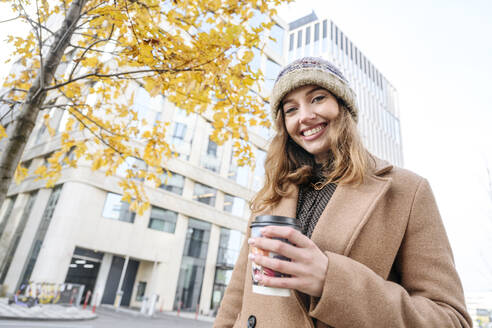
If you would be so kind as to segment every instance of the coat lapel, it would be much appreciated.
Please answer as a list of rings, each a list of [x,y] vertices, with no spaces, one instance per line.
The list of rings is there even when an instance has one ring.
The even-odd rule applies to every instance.
[[[339,185],[320,217],[311,238],[318,246],[323,251],[329,251],[348,256],[353,245],[362,229],[366,223],[378,202],[388,190],[391,184],[391,178],[385,178],[378,176],[390,170],[393,167],[386,162],[376,159],[372,174],[369,174],[361,185],[355,186]]]

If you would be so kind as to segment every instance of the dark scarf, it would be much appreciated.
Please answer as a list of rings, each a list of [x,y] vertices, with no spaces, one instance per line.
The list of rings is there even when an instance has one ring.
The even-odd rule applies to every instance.
[[[302,233],[310,238],[315,227],[321,215],[329,201],[335,191],[337,185],[334,183],[330,183],[326,185],[320,190],[315,190],[312,184],[323,180],[323,173],[321,169],[321,165],[315,165],[310,181],[299,186],[299,193],[296,212],[296,216],[299,221]]]

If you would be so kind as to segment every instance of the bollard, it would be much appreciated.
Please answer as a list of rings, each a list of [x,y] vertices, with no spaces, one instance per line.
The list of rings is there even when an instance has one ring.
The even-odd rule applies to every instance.
[[[95,296],[93,302],[92,313],[95,313],[96,309],[96,306],[98,298],[98,294],[96,291]]]
[[[195,320],[199,319],[198,318],[199,307],[200,303],[197,303],[197,305],[195,315]]]
[[[91,293],[90,289],[86,294],[86,295],[83,307],[84,311],[86,309],[88,300],[91,294]]]

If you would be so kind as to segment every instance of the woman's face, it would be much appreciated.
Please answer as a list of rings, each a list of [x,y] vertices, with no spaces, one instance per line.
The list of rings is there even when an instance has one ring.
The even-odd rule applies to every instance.
[[[308,85],[296,89],[287,94],[282,101],[282,108],[284,115],[286,129],[290,137],[300,146],[308,152],[314,155],[316,162],[321,162],[328,156],[328,152],[330,148],[330,141],[328,137],[328,131],[330,127],[330,123],[339,115],[339,106],[336,98],[327,90],[315,85]]]

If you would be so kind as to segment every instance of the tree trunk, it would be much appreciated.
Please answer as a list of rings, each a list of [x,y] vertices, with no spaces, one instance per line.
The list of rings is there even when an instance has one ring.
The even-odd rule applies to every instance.
[[[31,134],[40,110],[47,96],[47,92],[43,86],[49,86],[53,81],[55,73],[60,63],[65,50],[69,44],[83,8],[87,0],[74,0],[68,9],[67,14],[59,30],[55,33],[53,42],[43,63],[43,71],[39,70],[36,79],[29,90],[26,97],[14,119],[8,128],[9,134],[4,142],[0,156],[0,208],[5,199],[17,166],[21,158],[26,144]]]

